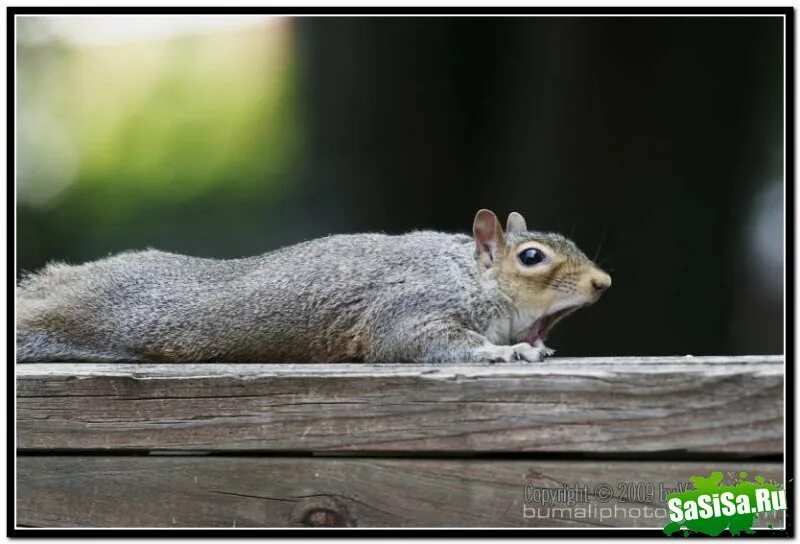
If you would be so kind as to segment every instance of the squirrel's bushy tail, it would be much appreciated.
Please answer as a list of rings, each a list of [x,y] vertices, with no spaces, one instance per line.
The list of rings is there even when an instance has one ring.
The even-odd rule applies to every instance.
[[[36,324],[45,320],[48,311],[54,308],[58,299],[62,298],[65,293],[69,291],[71,271],[69,266],[61,263],[49,263],[40,272],[25,274],[16,286],[16,316],[17,330],[23,332],[35,328]]]
[[[62,263],[51,263],[39,272],[26,275],[19,282],[16,289],[16,348],[17,362],[52,361],[99,361],[120,360],[116,355],[108,353],[99,353],[91,349],[82,348],[59,332],[70,327],[63,318],[61,309],[68,308],[75,305],[73,290],[76,288],[76,268]]]
[[[18,330],[16,340],[16,359],[17,363],[24,362],[80,361],[89,362],[117,362],[125,360],[132,360],[132,357],[108,353],[100,353],[90,349],[85,349],[64,341],[56,335],[47,331],[22,331]]]

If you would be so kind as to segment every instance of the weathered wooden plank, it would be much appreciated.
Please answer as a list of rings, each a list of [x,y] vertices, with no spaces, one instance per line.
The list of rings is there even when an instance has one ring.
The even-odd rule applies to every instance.
[[[335,365],[288,365],[228,364],[183,365],[27,364],[17,366],[17,446],[24,449],[45,450],[53,448],[207,450],[342,451],[541,451],[609,452],[682,450],[711,452],[780,453],[783,449],[783,357],[684,357],[553,359],[539,364],[470,364],[447,366],[343,364]]]
[[[782,465],[765,463],[695,463],[559,461],[251,457],[145,456],[128,457],[22,456],[18,458],[17,524],[32,526],[135,527],[248,527],[321,525],[375,527],[664,527],[664,495],[688,483],[689,476],[719,471],[736,473],[743,471],[783,483]],[[783,527],[783,516],[760,519],[762,526]]]

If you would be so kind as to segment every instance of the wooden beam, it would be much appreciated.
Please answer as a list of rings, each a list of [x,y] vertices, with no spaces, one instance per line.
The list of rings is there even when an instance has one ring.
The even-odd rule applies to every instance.
[[[666,516],[662,499],[693,475],[707,476],[714,471],[739,474],[740,470],[778,482],[785,481],[780,463],[736,463],[548,461],[411,459],[160,456],[22,456],[18,458],[17,489],[17,525],[41,527],[281,527],[318,526],[397,527],[635,527],[663,529]],[[784,527],[783,515],[760,518],[758,526]]]
[[[745,454],[780,454],[783,450],[784,357],[677,357],[554,359],[538,364],[468,364],[444,366],[339,364],[333,365],[192,364],[17,364],[17,446],[23,450],[82,449],[124,450],[335,451],[476,452],[480,451],[631,452],[683,450],[693,452],[739,452]]]

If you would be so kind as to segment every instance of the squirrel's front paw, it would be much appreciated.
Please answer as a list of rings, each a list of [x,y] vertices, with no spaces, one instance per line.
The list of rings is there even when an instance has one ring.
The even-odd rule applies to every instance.
[[[522,360],[530,362],[541,362],[547,357],[553,354],[554,350],[548,348],[543,345],[539,346],[532,346],[527,343],[521,343],[510,347],[514,350],[517,360]]]
[[[530,362],[540,362],[546,357],[555,352],[551,349],[543,346],[532,346],[528,343],[521,343],[511,346],[503,346],[491,345],[483,346],[477,349],[477,353],[480,360],[494,362],[510,362],[523,360]]]

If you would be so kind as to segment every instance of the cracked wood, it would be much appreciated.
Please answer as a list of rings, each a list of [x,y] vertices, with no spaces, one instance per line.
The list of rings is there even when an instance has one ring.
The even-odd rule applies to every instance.
[[[538,364],[387,365],[137,364],[45,363],[17,365],[17,446],[25,451],[60,450],[121,450],[477,452],[481,451],[630,452],[682,450],[692,452],[739,452],[745,454],[775,454],[783,451],[783,356],[754,357],[675,357],[552,359]]]
[[[18,459],[17,515],[19,525],[39,527],[291,527],[314,526],[399,527],[638,527],[662,529],[665,523],[663,496],[688,482],[688,476],[745,471],[781,483],[785,477],[779,463],[727,462],[558,461],[510,460],[240,457],[164,456],[75,456],[23,456]],[[758,526],[784,526],[783,514],[761,517]],[[574,490],[572,507],[567,496],[554,493],[563,488]],[[604,493],[597,491],[605,483]]]

